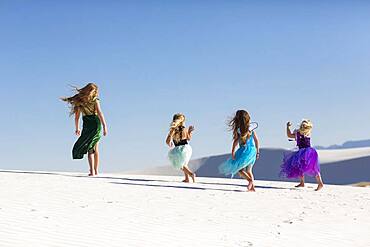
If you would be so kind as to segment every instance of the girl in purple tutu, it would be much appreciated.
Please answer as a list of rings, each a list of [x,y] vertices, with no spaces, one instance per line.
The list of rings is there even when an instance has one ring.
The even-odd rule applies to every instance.
[[[303,120],[298,130],[291,132],[290,128],[292,124],[289,121],[287,124],[287,129],[286,129],[288,138],[293,138],[296,140],[299,150],[297,151],[288,153],[284,155],[284,159],[281,168],[280,176],[291,178],[300,178],[300,183],[295,187],[304,187],[304,176],[307,175],[311,176],[315,176],[318,184],[317,191],[323,188],[323,184],[320,173],[320,168],[318,156],[317,151],[311,147],[310,138],[311,131],[313,126],[310,120]]]

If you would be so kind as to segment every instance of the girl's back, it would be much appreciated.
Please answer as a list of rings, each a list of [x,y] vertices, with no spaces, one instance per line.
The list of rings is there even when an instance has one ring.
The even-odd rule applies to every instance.
[[[255,147],[254,136],[254,131],[252,131],[248,139],[244,142],[243,141],[241,137],[240,131],[238,132],[239,136],[239,146],[254,147]]]

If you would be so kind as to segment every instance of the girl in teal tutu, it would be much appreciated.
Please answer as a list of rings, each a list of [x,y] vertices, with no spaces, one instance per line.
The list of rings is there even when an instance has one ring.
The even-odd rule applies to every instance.
[[[180,113],[173,115],[173,120],[168,134],[166,140],[167,145],[171,148],[168,154],[169,159],[174,168],[181,169],[184,173],[185,179],[182,181],[188,183],[190,177],[194,183],[195,181],[195,173],[190,170],[188,166],[192,153],[192,149],[188,142],[190,141],[194,129],[193,125],[188,128],[185,127],[185,116]]]
[[[231,175],[232,178],[236,174],[248,180],[248,191],[255,191],[254,182],[254,178],[252,170],[253,166],[255,162],[259,157],[259,141],[256,133],[254,130],[250,130],[250,116],[248,112],[244,110],[238,110],[235,115],[229,123],[230,130],[233,132],[233,141],[231,154],[231,158],[219,166],[219,172],[225,175]],[[239,144],[239,148],[235,153],[235,149]]]
[[[79,137],[73,147],[72,154],[73,159],[82,159],[87,152],[90,171],[89,176],[98,175],[99,157],[98,143],[99,143],[101,131],[101,125],[103,125],[103,135],[107,135],[107,127],[103,113],[101,109],[98,97],[98,88],[96,84],[92,83],[88,83],[84,88],[76,88],[77,94],[71,97],[63,98],[61,100],[68,102],[71,106],[71,112],[70,114],[75,116],[75,134]],[[83,127],[81,132],[80,128],[80,117],[82,113]]]

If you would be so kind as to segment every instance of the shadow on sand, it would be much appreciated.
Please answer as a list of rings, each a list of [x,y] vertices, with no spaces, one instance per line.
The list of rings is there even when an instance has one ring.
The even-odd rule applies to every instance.
[[[146,184],[146,182],[152,182],[177,183],[181,183],[180,181],[176,181],[155,179],[141,179],[137,178],[117,177],[103,176],[91,177],[83,175],[77,175],[67,174],[55,172],[50,172],[28,171],[8,171],[0,170],[0,173],[25,174],[48,175],[68,177],[84,178],[93,179],[104,179],[113,180],[128,181],[126,182],[108,182],[113,184],[130,185],[142,186],[155,187],[172,188],[181,189],[207,190],[231,192],[246,192],[246,190],[231,189],[227,189],[207,188],[193,186],[169,185]],[[237,184],[233,183],[202,182],[198,182],[194,184],[212,185],[221,186],[234,186],[246,188],[246,185]],[[257,189],[290,189],[288,188],[267,186],[256,186]],[[131,182],[136,182],[134,183],[129,183]],[[137,182],[142,182],[140,183],[135,183]]]

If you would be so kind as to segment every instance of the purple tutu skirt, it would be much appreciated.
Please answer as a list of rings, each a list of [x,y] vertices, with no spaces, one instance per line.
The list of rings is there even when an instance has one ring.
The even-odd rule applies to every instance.
[[[297,178],[301,177],[305,175],[314,176],[318,175],[320,172],[320,168],[317,151],[313,148],[309,147],[308,148],[304,148],[297,150],[299,151],[285,153],[284,156],[283,163],[281,166],[280,176],[288,178]]]

